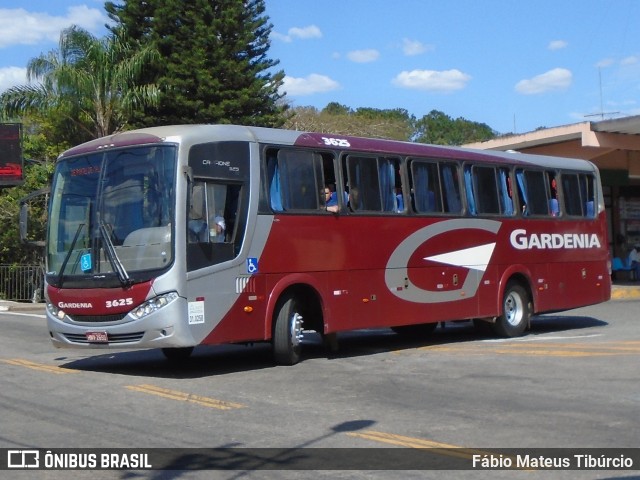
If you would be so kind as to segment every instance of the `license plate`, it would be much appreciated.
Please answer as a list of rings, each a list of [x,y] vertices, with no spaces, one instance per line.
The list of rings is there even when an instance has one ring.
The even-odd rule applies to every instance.
[[[108,343],[108,336],[107,332],[85,332],[86,338],[89,343]]]

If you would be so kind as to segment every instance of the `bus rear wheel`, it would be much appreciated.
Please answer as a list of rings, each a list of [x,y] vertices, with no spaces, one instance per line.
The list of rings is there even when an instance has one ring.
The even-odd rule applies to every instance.
[[[521,284],[514,282],[508,283],[504,293],[502,313],[492,325],[493,332],[502,337],[510,338],[520,336],[524,333],[529,324],[531,312],[531,305],[529,296],[526,290]]]
[[[293,295],[283,298],[278,309],[273,333],[272,344],[275,363],[281,365],[293,365],[299,362],[301,355],[301,342],[303,335],[303,317],[301,313],[299,303]]]

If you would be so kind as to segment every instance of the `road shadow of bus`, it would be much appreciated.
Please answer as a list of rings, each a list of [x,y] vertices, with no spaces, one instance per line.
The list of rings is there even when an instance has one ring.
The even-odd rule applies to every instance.
[[[396,333],[390,329],[370,330],[363,330],[343,333],[339,337],[339,350],[330,354],[330,358],[339,358],[359,356],[376,353],[383,353],[387,351],[399,351],[432,346],[459,344],[483,340],[498,339],[492,331],[488,323],[467,321],[452,321],[439,324],[432,334],[420,336],[410,336]],[[564,334],[581,331],[592,328],[599,328],[607,326],[607,322],[592,317],[559,315],[543,315],[534,317],[531,322],[531,327],[526,333],[527,337],[550,334]],[[318,357],[327,356],[326,350],[322,353],[318,353]]]
[[[189,358],[178,360],[170,360],[166,358],[160,349],[156,349],[133,351],[116,351],[90,356],[65,363],[60,367],[77,370],[135,376],[148,377],[186,379],[222,375],[245,371],[265,369],[274,367],[270,345],[266,343],[258,343],[250,345],[231,345],[197,346]]]
[[[196,347],[190,357],[179,361],[166,359],[160,350],[116,351],[90,356],[63,364],[62,368],[135,376],[169,378],[199,378],[272,368],[288,368],[274,366],[270,343],[256,343],[249,345],[221,345]],[[435,331],[428,335],[411,337],[396,333],[388,328],[351,331],[338,334],[338,350],[330,350],[323,344],[321,336],[312,332],[305,335],[302,360],[321,359],[337,360],[347,358],[440,345],[459,344],[496,338],[488,326],[476,325],[470,321],[440,323]],[[534,317],[527,335],[532,336],[552,334],[563,334],[605,327],[609,323],[592,317],[559,315],[544,315]],[[56,360],[65,360],[64,356]]]

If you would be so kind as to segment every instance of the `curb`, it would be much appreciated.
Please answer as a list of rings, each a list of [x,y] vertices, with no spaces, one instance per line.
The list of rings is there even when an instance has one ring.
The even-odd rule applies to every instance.
[[[24,303],[9,301],[0,301],[0,312],[13,312],[36,313],[44,313],[45,309],[45,303]]]
[[[611,293],[611,300],[631,300],[640,299],[640,286],[619,286],[613,285]]]

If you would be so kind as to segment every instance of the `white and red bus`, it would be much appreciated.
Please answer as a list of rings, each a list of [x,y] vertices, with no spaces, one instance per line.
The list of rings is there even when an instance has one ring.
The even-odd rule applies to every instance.
[[[59,157],[53,179],[46,250],[46,285],[48,330],[55,347],[96,348],[162,348],[168,358],[187,356],[196,345],[271,341],[277,364],[294,364],[299,360],[304,332],[316,331],[332,341],[340,331],[388,327],[398,331],[431,331],[438,322],[466,319],[486,320],[500,336],[519,336],[528,328],[531,315],[603,302],[610,298],[609,257],[605,211],[598,170],[588,161],[513,153],[485,152],[404,142],[230,125],[163,126],[116,134],[72,148]]]

